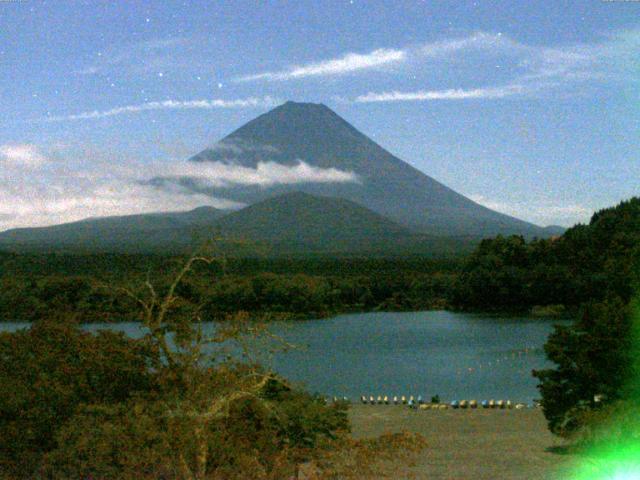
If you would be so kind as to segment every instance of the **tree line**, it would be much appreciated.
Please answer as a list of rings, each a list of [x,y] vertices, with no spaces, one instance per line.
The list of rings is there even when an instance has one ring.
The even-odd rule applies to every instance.
[[[569,229],[561,236],[548,239],[538,239],[528,242],[521,236],[501,237],[483,240],[464,264],[457,279],[451,302],[460,308],[486,310],[530,309],[535,306],[561,304],[574,309],[587,302],[602,301],[608,298],[619,297],[625,304],[631,300],[638,281],[637,260],[640,254],[640,198],[634,198],[611,208],[605,209],[594,214],[589,224],[579,224]]]
[[[353,271],[345,276],[330,272],[324,274],[256,272],[229,273],[218,268],[201,268],[196,275],[182,282],[177,293],[184,304],[203,305],[203,320],[217,320],[241,310],[256,316],[286,319],[316,318],[346,312],[385,310],[419,310],[446,307],[456,274],[446,269],[426,273],[402,269],[364,273]],[[142,284],[147,275],[151,275],[159,282],[159,288],[167,288],[168,278],[162,271],[170,271],[181,259],[172,259],[159,268],[153,268],[147,271],[125,271],[112,274],[79,274],[69,275],[55,272],[36,275],[5,269],[0,277],[0,321],[35,321],[50,310],[73,313],[80,322],[113,322],[138,320],[138,309],[134,302],[116,294],[119,288],[128,288],[132,284]]]

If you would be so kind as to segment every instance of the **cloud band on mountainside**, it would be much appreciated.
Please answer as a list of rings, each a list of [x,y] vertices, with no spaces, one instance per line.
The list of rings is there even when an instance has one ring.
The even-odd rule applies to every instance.
[[[287,165],[271,161],[257,163],[256,168],[246,167],[238,164],[219,162],[185,162],[170,165],[160,168],[158,178],[189,178],[198,182],[203,185],[214,187],[227,187],[237,185],[245,186],[249,185],[267,187],[279,184],[326,183],[348,183],[359,182],[359,178],[355,173],[334,168],[318,168],[299,160],[295,165]]]
[[[52,160],[46,152],[32,144],[0,144],[0,230],[17,227],[45,226],[79,220],[90,217],[187,210],[206,205],[222,209],[237,209],[245,204],[225,198],[203,194],[181,185],[178,178],[190,178],[203,185],[217,187],[247,185],[265,187],[282,184],[359,182],[358,177],[352,172],[314,167],[302,162],[287,166],[274,162],[261,162],[254,168],[224,162],[160,162],[145,164],[108,158],[100,160],[99,155],[91,155],[92,162],[80,161],[81,168],[68,168],[73,159]],[[159,185],[151,179],[163,179]],[[144,178],[139,175],[140,170],[146,172]]]

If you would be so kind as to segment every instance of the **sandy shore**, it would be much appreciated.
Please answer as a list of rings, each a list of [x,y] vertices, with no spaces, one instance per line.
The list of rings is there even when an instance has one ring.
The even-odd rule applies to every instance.
[[[563,443],[548,431],[542,412],[538,409],[512,410],[494,410],[484,409],[431,411],[411,410],[405,406],[367,405],[352,405],[350,413],[354,436],[358,438],[376,436],[386,432],[410,431],[420,433],[426,437],[428,446],[413,467],[399,467],[397,478],[412,478],[436,480],[444,479],[451,480],[507,480],[568,479],[567,470],[575,458],[556,452]]]

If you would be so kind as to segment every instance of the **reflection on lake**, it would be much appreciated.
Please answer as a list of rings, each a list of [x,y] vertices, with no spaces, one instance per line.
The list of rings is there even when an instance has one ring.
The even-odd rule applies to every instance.
[[[529,402],[539,396],[530,370],[547,366],[542,347],[556,320],[484,316],[443,311],[405,313],[370,313],[342,315],[327,319],[275,324],[272,329],[288,341],[305,348],[275,355],[270,361],[275,370],[291,380],[303,383],[309,390],[325,394],[355,398],[361,395],[422,395],[424,399],[438,393],[442,399],[479,399],[500,398]],[[106,328],[125,332],[132,336],[142,335],[141,325],[134,323],[92,324],[84,327],[91,331]],[[13,330],[26,326],[22,324],[0,324],[0,330]]]

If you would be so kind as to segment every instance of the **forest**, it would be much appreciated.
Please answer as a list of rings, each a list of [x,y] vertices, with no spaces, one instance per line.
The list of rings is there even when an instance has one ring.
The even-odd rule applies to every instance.
[[[519,236],[485,239],[465,262],[457,278],[450,301],[459,308],[485,310],[529,309],[534,306],[559,305],[575,308],[586,302],[603,300],[609,297],[620,297],[624,303],[628,303],[638,285],[638,264],[640,257],[640,198],[636,197],[611,208],[604,209],[594,214],[588,225],[579,224],[569,229],[560,237],[527,242]]]
[[[575,314],[582,303],[616,296],[628,303],[638,281],[635,267],[640,245],[640,200],[636,198],[596,213],[589,224],[572,226],[563,236],[527,241],[522,236],[498,237],[483,240],[471,255],[455,259],[437,259],[421,257],[379,258],[227,258],[213,265],[199,266],[197,274],[184,282],[178,292],[184,303],[203,306],[203,318],[217,320],[240,309],[261,318],[298,319],[327,316],[343,312],[442,309],[446,308],[472,311],[533,312]],[[163,286],[183,257],[156,255],[95,254],[26,254],[4,253],[0,255],[0,321],[34,321],[47,309],[74,313],[81,322],[135,320],[137,309],[121,291],[150,277]]]
[[[294,319],[321,317],[343,312],[385,310],[416,310],[446,307],[458,265],[456,260],[433,260],[418,257],[414,259],[252,259],[226,259],[222,262],[197,267],[197,274],[182,282],[178,293],[184,304],[203,305],[203,319],[216,320],[240,310],[261,318]],[[51,310],[73,313],[81,322],[111,322],[136,320],[138,311],[134,302],[122,294],[122,289],[142,284],[148,277],[165,286],[183,258],[166,256],[90,255],[47,255],[5,254],[0,275],[0,321],[32,321],[41,317],[44,311]]]

